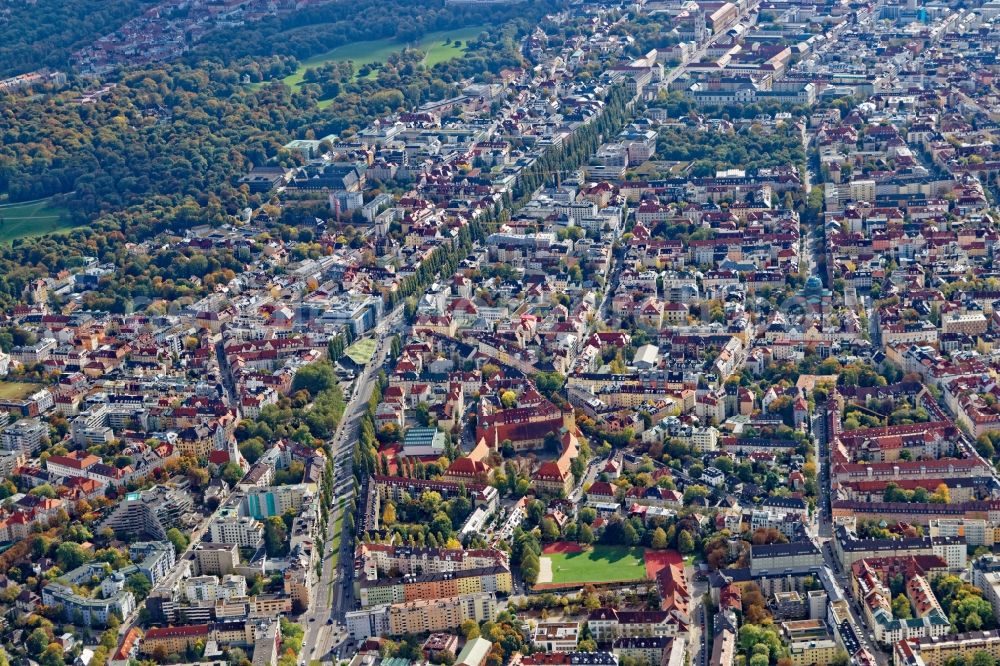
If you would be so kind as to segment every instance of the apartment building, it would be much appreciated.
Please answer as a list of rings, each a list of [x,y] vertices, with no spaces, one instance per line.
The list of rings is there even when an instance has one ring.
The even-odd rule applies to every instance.
[[[983,592],[983,597],[991,603],[995,617],[1000,619],[1000,568],[998,568],[996,562],[983,563],[977,562],[973,569],[973,584]]]
[[[674,636],[687,631],[687,627],[683,626],[678,618],[671,611],[622,611],[606,607],[597,609],[590,614],[587,621],[589,629],[597,642],[610,642],[623,637],[643,637]]]
[[[314,492],[308,484],[294,484],[282,486],[255,487],[247,490],[240,505],[240,515],[248,516],[261,521],[272,516],[279,516],[288,511],[300,513],[304,504],[313,496]]]
[[[964,518],[938,518],[929,520],[928,525],[929,529],[928,533],[930,537],[964,538],[967,544],[971,546],[978,546],[982,545],[992,547],[995,539],[995,528],[984,519]]]
[[[146,535],[158,540],[165,540],[167,530],[180,524],[183,515],[192,511],[194,505],[191,496],[183,491],[159,486],[149,490],[127,494],[124,501],[120,502],[102,523],[101,527],[109,527],[118,534],[130,537]]]
[[[387,605],[348,612],[345,619],[350,635],[356,640],[364,640],[373,636],[419,634],[456,629],[465,620],[474,620],[478,622],[491,621],[496,618],[497,608],[495,595],[487,593],[478,593],[466,596],[429,600],[421,600],[405,603]]]
[[[254,664],[258,663],[257,649],[261,649],[261,666],[276,663],[275,647],[280,640],[280,624],[272,618],[258,619],[196,624],[174,627],[154,627],[147,630],[141,644],[139,651],[141,655],[154,655],[161,653],[168,655],[180,653],[199,642],[215,641],[221,645],[238,646],[253,648]]]
[[[967,562],[966,541],[964,537],[925,537],[890,539],[858,539],[856,535],[844,525],[836,525],[834,532],[833,550],[845,571],[860,559],[925,555],[937,555],[945,561],[950,569],[965,569]]]
[[[235,511],[221,514],[209,525],[209,537],[213,542],[220,543],[234,544],[241,548],[258,548],[263,542],[264,527],[261,521],[249,516],[240,516]]]
[[[806,567],[819,567],[823,565],[823,558],[821,553],[811,541],[802,541],[779,544],[757,545],[751,546],[750,568],[754,575],[763,571],[776,571]]]
[[[360,544],[358,548],[356,560],[360,579],[374,580],[393,569],[397,570],[403,575],[439,574],[496,567],[509,568],[507,553],[497,549],[456,549],[398,546],[383,544]]]
[[[33,455],[38,452],[42,445],[43,439],[48,438],[48,427],[35,418],[19,420],[5,428],[0,435],[0,444],[4,449],[24,452],[29,455]]]
[[[838,646],[834,640],[827,638],[823,639],[806,640],[793,642],[789,645],[789,657],[793,666],[811,666],[815,664],[831,664],[838,651]]]
[[[176,561],[176,554],[173,544],[168,541],[152,541],[150,542],[134,542],[129,547],[129,554],[132,561],[137,563],[135,567],[148,578],[153,585],[157,584],[167,576]]]
[[[446,572],[438,574],[408,575],[398,579],[362,580],[360,584],[360,600],[363,607],[414,601],[424,599],[432,599],[463,596],[481,592],[510,594],[512,586],[511,572],[503,567],[490,567],[473,569],[457,572]]]
[[[652,636],[650,637],[623,637],[614,640],[612,644],[612,652],[620,658],[627,657],[647,666],[683,666],[685,662],[685,643],[684,637]]]
[[[239,597],[246,597],[246,578],[238,575],[227,575],[222,577],[221,582],[219,577],[214,575],[206,575],[204,576],[194,576],[183,581],[183,595],[190,603],[194,603],[206,601],[227,600]]]
[[[457,627],[463,622],[470,619],[479,622],[490,621],[495,618],[497,611],[496,597],[485,592],[446,599],[420,600],[403,604],[389,605],[389,631],[391,635],[420,634]]]
[[[985,652],[996,660],[1000,659],[1000,630],[978,631],[932,637],[925,637],[896,643],[893,650],[893,666],[946,666],[954,658],[959,657],[969,660],[978,652]]]
[[[158,654],[180,654],[200,640],[203,644],[209,636],[209,624],[198,624],[175,627],[154,627],[147,630],[141,642],[139,650],[140,654],[152,656]]]
[[[929,581],[923,576],[917,575],[908,579],[905,586],[906,596],[912,607],[916,617],[922,618],[934,613],[945,616],[943,609],[937,599],[932,590]]]
[[[194,561],[194,569],[198,575],[208,575],[225,576],[232,573],[236,566],[240,565],[240,558],[238,548],[235,544],[230,544],[206,542],[201,542],[192,549],[192,554]]]
[[[79,621],[86,626],[107,626],[112,615],[122,618],[127,617],[136,607],[136,602],[132,593],[124,589],[125,577],[119,571],[105,579],[110,584],[101,586],[101,597],[97,598],[75,593],[73,586],[77,580],[84,580],[74,576],[74,572],[70,572],[58,580],[49,583],[42,589],[42,603],[47,606],[62,608],[62,617],[68,621]],[[92,574],[89,565],[85,565],[88,580],[94,575],[98,575],[96,569]],[[99,572],[103,573],[103,568],[98,567]]]

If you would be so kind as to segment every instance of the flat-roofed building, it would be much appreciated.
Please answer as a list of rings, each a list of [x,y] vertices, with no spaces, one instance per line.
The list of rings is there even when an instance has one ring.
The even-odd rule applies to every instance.
[[[576,622],[540,622],[536,627],[532,637],[535,646],[551,652],[565,652],[575,650],[579,639],[580,625]]]

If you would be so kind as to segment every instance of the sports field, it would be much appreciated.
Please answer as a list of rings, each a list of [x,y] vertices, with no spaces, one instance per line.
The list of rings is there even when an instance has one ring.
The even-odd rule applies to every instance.
[[[370,362],[376,348],[377,344],[374,339],[369,338],[360,340],[349,347],[345,350],[346,356],[359,365],[365,365]]]
[[[35,383],[0,381],[0,399],[20,399],[25,397],[42,388],[42,385]]]
[[[68,220],[68,212],[66,208],[53,204],[51,197],[35,201],[6,204],[0,204],[0,243],[7,243],[15,239],[40,235],[71,229],[74,225]]]
[[[553,584],[558,585],[621,582],[644,580],[648,577],[643,548],[631,548],[619,546],[596,545],[586,549],[573,549],[557,544],[553,544],[556,548],[549,547],[544,550],[540,560],[540,574],[538,580],[538,585]],[[550,574],[547,581],[545,575],[549,570]]]

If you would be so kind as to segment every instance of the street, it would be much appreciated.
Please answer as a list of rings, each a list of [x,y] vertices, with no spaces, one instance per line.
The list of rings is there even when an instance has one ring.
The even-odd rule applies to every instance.
[[[381,321],[372,332],[378,343],[372,358],[353,384],[342,419],[330,443],[334,466],[334,501],[329,514],[321,574],[313,589],[310,607],[300,618],[300,622],[306,629],[299,664],[307,664],[313,660],[332,661],[347,656],[346,643],[349,637],[343,622],[344,613],[353,608],[353,537],[345,530],[343,521],[338,522],[338,516],[350,505],[354,495],[354,480],[352,470],[354,444],[358,439],[361,421],[364,415],[380,369],[390,351],[392,334],[401,326],[403,307],[401,303]],[[338,523],[344,531],[340,536],[340,545],[336,553],[332,551]]]

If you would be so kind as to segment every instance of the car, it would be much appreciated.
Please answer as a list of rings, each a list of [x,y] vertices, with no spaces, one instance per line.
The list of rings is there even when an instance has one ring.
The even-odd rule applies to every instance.
[[[332,625],[333,623],[333,618],[328,618],[327,623],[328,625]]]
[[[316,618],[314,617],[310,617],[309,622],[314,622]]]

